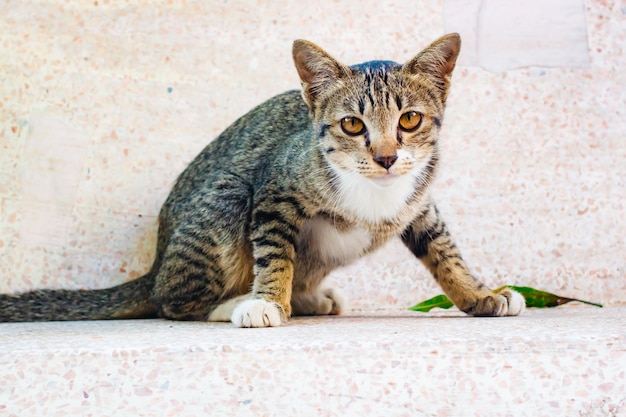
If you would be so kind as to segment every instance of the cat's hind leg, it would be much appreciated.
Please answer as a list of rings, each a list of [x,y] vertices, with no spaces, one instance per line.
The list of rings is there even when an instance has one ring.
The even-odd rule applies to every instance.
[[[218,305],[229,299],[248,292],[253,278],[253,257],[247,239],[247,219],[250,214],[250,204],[251,196],[249,188],[239,177],[223,172],[216,172],[214,176],[208,179],[183,201],[175,202],[169,212],[163,213],[161,263],[156,277],[153,298],[160,306],[161,317],[172,319],[206,321]]]
[[[201,321],[206,320],[215,303],[222,297],[224,290],[223,273],[216,258],[212,252],[216,245],[204,235],[200,240],[197,234],[188,233],[179,230],[172,236],[164,253],[163,260],[156,277],[152,298],[159,306],[160,316],[167,319]]]

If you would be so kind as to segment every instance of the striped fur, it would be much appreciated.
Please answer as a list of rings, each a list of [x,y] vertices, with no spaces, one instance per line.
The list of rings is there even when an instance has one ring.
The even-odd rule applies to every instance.
[[[270,99],[236,121],[202,151],[177,180],[160,213],[155,263],[148,273],[138,280],[105,290],[86,291],[42,290],[18,295],[0,295],[0,321],[72,320],[159,317],[178,320],[229,320],[241,327],[278,326],[292,315],[339,314],[344,305],[341,296],[332,290],[319,288],[327,273],[376,249],[395,236],[401,236],[408,248],[428,267],[439,284],[458,307],[469,314],[495,316],[520,314],[524,307],[523,297],[513,292],[493,293],[471,275],[428,193],[438,162],[438,141],[450,79],[460,47],[458,34],[443,36],[402,66],[391,61],[375,61],[347,67],[307,40],[294,42],[294,61],[302,82],[302,92],[291,91]],[[408,128],[399,121],[408,112],[413,123]]]

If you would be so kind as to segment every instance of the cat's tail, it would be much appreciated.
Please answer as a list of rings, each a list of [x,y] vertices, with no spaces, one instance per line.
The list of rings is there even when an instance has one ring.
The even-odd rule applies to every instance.
[[[149,318],[157,317],[158,311],[157,305],[152,302],[150,296],[154,282],[151,272],[140,278],[111,288],[95,290],[38,290],[15,295],[5,294],[0,294],[0,322],[62,321]]]

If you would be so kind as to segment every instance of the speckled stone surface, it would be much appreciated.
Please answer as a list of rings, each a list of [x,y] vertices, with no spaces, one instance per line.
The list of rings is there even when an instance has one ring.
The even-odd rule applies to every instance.
[[[454,311],[426,315],[399,311],[383,316],[356,316],[297,319],[278,329],[237,329],[228,324],[185,323],[160,321],[143,321],[0,324],[0,415],[13,417],[32,416],[310,416],[548,416],[626,416],[626,331],[624,306],[601,309],[577,306],[546,310],[532,310],[522,317],[499,319],[470,318]]]

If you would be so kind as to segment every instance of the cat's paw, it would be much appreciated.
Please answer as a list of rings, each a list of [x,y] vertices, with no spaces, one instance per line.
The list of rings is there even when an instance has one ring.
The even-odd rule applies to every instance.
[[[346,304],[345,299],[341,293],[335,289],[328,288],[315,293],[296,293],[292,294],[292,308],[294,315],[306,316],[315,315],[336,315],[340,314],[344,311]]]
[[[347,303],[346,299],[343,294],[339,291],[333,288],[323,289],[322,294],[327,307],[323,310],[328,312],[322,314],[335,315],[339,315],[346,311],[347,307]]]
[[[525,311],[526,305],[525,298],[519,293],[509,288],[505,288],[497,293],[503,296],[507,299],[508,308],[506,314],[508,316],[516,316],[521,314]]]
[[[232,314],[231,319],[232,323],[238,327],[244,327],[248,328],[253,327],[274,327],[282,325],[282,316],[280,307],[276,303],[270,302],[260,299],[245,300],[235,308]]]
[[[474,308],[470,311],[468,313],[475,316],[493,316],[497,317],[506,316],[516,316],[521,314],[525,309],[525,300],[523,296],[517,292],[508,288],[506,288],[498,292],[488,296],[478,301]]]

